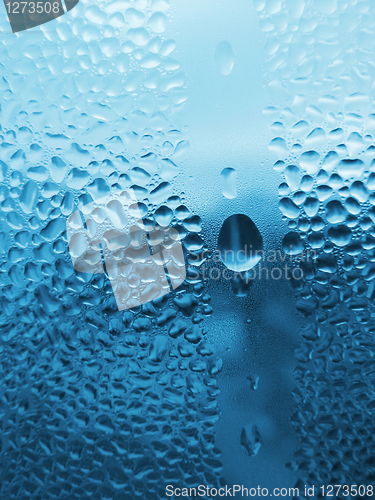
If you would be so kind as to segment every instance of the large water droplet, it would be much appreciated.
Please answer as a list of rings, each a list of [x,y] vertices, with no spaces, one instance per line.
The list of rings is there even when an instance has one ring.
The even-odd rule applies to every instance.
[[[220,175],[221,179],[221,186],[222,192],[224,197],[228,199],[232,199],[236,198],[237,194],[236,184],[237,180],[237,173],[235,169],[229,167],[223,169]]]
[[[227,41],[222,41],[217,44],[215,51],[215,62],[218,69],[221,74],[225,76],[230,74],[233,68],[234,64],[234,55],[233,50],[231,44]]]
[[[262,256],[263,244],[262,236],[254,223],[248,216],[241,214],[236,214],[229,217],[224,221],[219,234],[218,243],[218,247],[222,261],[226,267],[234,271],[240,272],[248,270],[254,267],[260,260]]]

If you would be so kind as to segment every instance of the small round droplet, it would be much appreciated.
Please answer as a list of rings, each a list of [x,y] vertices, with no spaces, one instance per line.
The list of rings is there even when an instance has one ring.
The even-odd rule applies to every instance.
[[[222,41],[217,44],[215,51],[215,62],[217,67],[219,71],[222,75],[226,76],[230,74],[233,68],[234,64],[234,55],[233,50],[231,44],[227,41]]]

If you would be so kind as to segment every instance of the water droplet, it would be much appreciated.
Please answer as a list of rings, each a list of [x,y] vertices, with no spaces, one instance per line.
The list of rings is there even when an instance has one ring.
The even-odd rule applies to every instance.
[[[261,446],[260,434],[255,424],[248,424],[243,427],[241,434],[241,444],[249,456],[257,455]]]
[[[234,64],[234,55],[233,50],[231,44],[227,41],[222,41],[217,44],[215,51],[215,61],[217,68],[222,75],[226,76],[230,74],[233,68]]]
[[[313,174],[317,172],[319,167],[320,157],[319,153],[315,151],[307,151],[302,154],[300,160],[300,166],[306,170],[308,174]]]
[[[307,198],[304,204],[304,209],[306,213],[309,217],[312,217],[316,215],[319,209],[319,201],[315,198],[310,197],[308,198]]]
[[[329,151],[323,160],[322,164],[322,168],[329,172],[333,170],[336,166],[339,160],[339,158],[338,154],[334,151]]]
[[[167,350],[168,344],[168,339],[166,336],[162,335],[157,335],[151,342],[149,352],[150,359],[155,362],[160,362],[163,358]]]
[[[352,197],[348,197],[345,201],[345,206],[349,213],[353,215],[358,215],[361,211],[361,205],[353,198]]]
[[[298,189],[300,184],[301,178],[301,174],[300,170],[297,166],[293,165],[290,165],[286,168],[284,173],[288,184],[292,190],[294,190]]]
[[[315,129],[306,137],[305,142],[306,146],[310,148],[317,148],[323,146],[326,140],[326,136],[324,130],[319,127]]]
[[[278,158],[282,160],[287,158],[289,154],[289,150],[286,142],[283,138],[279,137],[275,137],[277,138],[272,139],[268,147],[269,151],[276,155]]]
[[[28,181],[24,186],[20,198],[20,205],[23,211],[27,214],[32,213],[33,206],[36,202],[38,198],[38,188],[37,184],[32,181]]]
[[[360,177],[362,174],[365,166],[362,160],[356,159],[344,159],[339,162],[338,168],[338,172],[344,179],[348,179],[352,177]]]
[[[168,207],[164,205],[161,205],[155,212],[154,216],[155,220],[160,226],[165,226],[163,227],[169,226],[172,220],[173,216],[173,211]]]
[[[228,199],[232,199],[236,198],[237,194],[237,190],[236,186],[237,180],[237,173],[235,169],[229,167],[223,169],[220,175],[221,179],[221,186],[222,192],[224,197]]]
[[[283,238],[282,247],[284,252],[289,255],[296,255],[302,253],[304,249],[304,245],[302,240],[297,232],[291,231]]]
[[[350,192],[354,198],[355,197],[360,203],[363,203],[367,201],[369,195],[368,192],[366,188],[361,181],[356,181],[354,182],[353,182],[350,188]]]
[[[263,242],[262,237],[258,229],[254,223],[248,216],[241,214],[235,214],[226,219],[223,224],[220,231],[218,241],[218,248],[220,252],[220,256],[225,266],[234,271],[240,272],[248,270],[252,268],[260,261],[263,248]]]
[[[335,200],[328,202],[325,209],[326,211],[326,216],[329,223],[336,224],[342,222],[345,220],[347,213],[345,209],[342,205],[340,201],[336,200]]]
[[[72,189],[79,190],[84,186],[86,185],[88,181],[90,176],[85,170],[76,168],[73,168],[70,172],[67,179],[66,183],[68,187]]]
[[[349,227],[342,225],[341,225],[329,228],[328,232],[328,236],[331,242],[340,247],[347,245],[350,242],[351,238],[351,231]]]
[[[303,191],[307,192],[311,191],[312,187],[313,187],[314,179],[309,175],[304,175],[302,178],[301,182],[301,186],[300,186]]]
[[[287,198],[282,198],[279,203],[279,207],[281,211],[286,217],[291,218],[296,218],[298,217],[300,213],[300,209],[298,207],[291,199]]]
[[[250,382],[251,389],[256,390],[258,387],[259,380],[259,376],[252,374],[248,376],[247,377],[247,378]]]
[[[189,154],[190,149],[190,145],[189,141],[183,140],[185,141],[181,141],[177,144],[173,154],[175,160],[178,161],[184,161],[187,157]]]

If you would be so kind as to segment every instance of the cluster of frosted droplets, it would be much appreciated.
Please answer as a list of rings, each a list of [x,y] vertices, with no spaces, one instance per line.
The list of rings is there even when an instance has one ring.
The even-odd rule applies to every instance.
[[[1,78],[2,106],[0,156],[0,207],[2,214],[0,245],[2,254],[1,275],[1,436],[2,498],[44,498],[149,499],[162,497],[165,484],[192,485],[217,484],[221,465],[212,430],[217,417],[215,376],[221,363],[204,337],[203,318],[211,313],[210,300],[196,272],[189,269],[186,284],[172,294],[133,310],[119,313],[107,277],[74,272],[66,241],[66,219],[74,210],[109,192],[120,193],[131,186],[135,191],[145,218],[178,228],[188,257],[202,250],[201,220],[189,212],[182,198],[174,193],[173,182],[189,149],[182,113],[186,98],[185,77],[173,55],[175,43],[165,35],[169,5],[167,0],[135,1],[122,0],[107,3],[82,1],[68,14],[51,23],[18,35],[9,34],[9,25],[5,17],[1,17]]]
[[[304,251],[303,280],[294,280],[293,285],[298,294],[297,307],[309,320],[301,332],[301,345],[295,354],[299,363],[295,371],[296,385],[294,392],[297,408],[292,420],[300,439],[301,447],[288,465],[297,472],[303,484],[369,484],[375,480],[373,411],[375,407],[375,364],[373,357],[375,324],[373,303],[375,295],[375,115],[373,77],[373,65],[375,36],[375,4],[369,0],[360,2],[343,0],[257,0],[255,4],[260,18],[260,27],[266,34],[266,62],[267,82],[274,104],[264,111],[273,133],[269,148],[278,158],[274,168],[284,176],[279,188],[280,199],[279,207],[291,230],[283,240],[283,249],[292,256]]]

